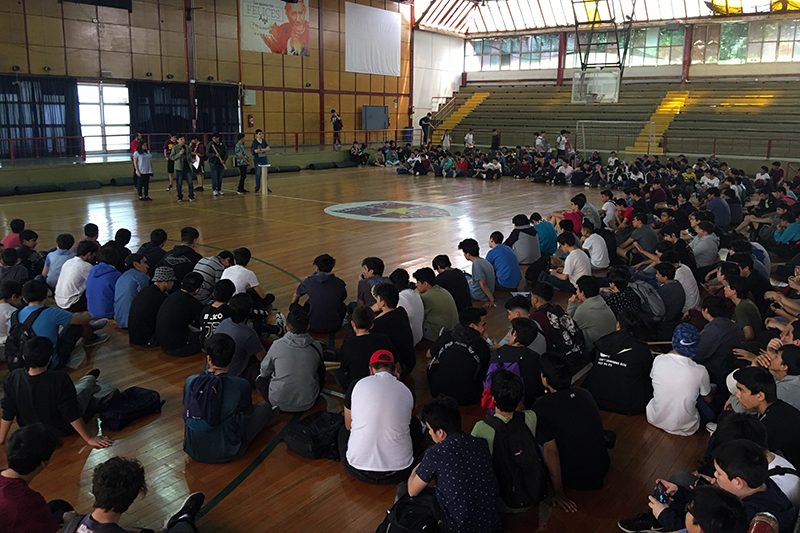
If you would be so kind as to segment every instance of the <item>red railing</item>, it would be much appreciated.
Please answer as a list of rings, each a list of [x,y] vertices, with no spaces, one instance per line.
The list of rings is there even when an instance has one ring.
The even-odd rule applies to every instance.
[[[680,136],[664,135],[655,139],[653,148],[661,147],[664,153],[675,154],[716,154],[721,157],[740,157],[767,161],[775,159],[786,160],[800,160],[800,139],[792,138],[753,139],[745,135],[736,137]],[[19,159],[72,158],[87,160],[86,137],[78,136],[0,138],[0,158],[13,164]],[[266,139],[275,152],[296,152],[333,147],[334,131],[322,131],[286,132],[266,133]],[[342,148],[346,149],[355,141],[371,146],[390,140],[400,144],[410,143],[416,146],[421,143],[422,133],[420,129],[407,127],[372,131],[358,130],[342,130],[339,134]],[[637,134],[632,132],[599,134],[593,133],[586,146],[576,146],[577,139],[573,131],[571,146],[587,150],[613,150],[623,152],[634,143]],[[528,129],[502,129],[501,146],[534,146],[533,133]],[[160,153],[169,132],[143,134],[153,152]],[[473,129],[476,146],[489,147],[492,130],[487,128]],[[462,149],[464,128],[458,128],[458,133],[452,137],[451,144],[453,152]],[[221,132],[222,139],[231,151],[239,132]],[[210,140],[211,132],[182,133],[188,137],[196,136],[205,145]],[[548,140],[553,146],[558,132],[549,132]],[[247,133],[246,142],[248,148],[254,136]],[[434,134],[437,144],[440,139],[438,130]],[[127,154],[127,149],[111,153]]]
[[[52,137],[28,137],[0,138],[0,160],[7,159],[13,164],[17,159],[37,159],[44,158],[73,157],[80,158],[83,162],[86,158],[85,139],[81,136],[54,136]]]

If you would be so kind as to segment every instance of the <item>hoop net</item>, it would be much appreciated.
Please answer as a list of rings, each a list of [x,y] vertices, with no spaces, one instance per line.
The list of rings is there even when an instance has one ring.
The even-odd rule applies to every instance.
[[[623,151],[635,153],[655,153],[658,149],[655,133],[655,124],[651,121],[603,121],[581,120],[577,122],[575,137],[576,151],[586,157],[594,151]]]

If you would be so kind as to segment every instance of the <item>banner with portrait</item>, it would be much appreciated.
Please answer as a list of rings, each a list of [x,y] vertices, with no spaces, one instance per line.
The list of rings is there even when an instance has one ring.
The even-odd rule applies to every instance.
[[[293,55],[308,56],[309,37],[308,2],[303,0],[293,3],[280,0],[240,0],[240,23],[241,49],[249,51]]]

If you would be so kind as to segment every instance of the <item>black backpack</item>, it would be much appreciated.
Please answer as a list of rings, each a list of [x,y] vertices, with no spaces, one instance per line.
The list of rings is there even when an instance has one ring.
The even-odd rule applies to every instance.
[[[185,412],[184,413],[184,419],[202,419],[212,427],[219,426],[221,414],[222,392],[223,382],[220,376],[208,372],[204,372],[192,380],[191,384],[186,388],[183,399]]]
[[[376,533],[438,533],[446,531],[441,511],[433,491],[427,491],[416,497],[405,496],[399,499],[386,513],[385,520],[376,528]]]
[[[299,420],[292,421],[287,425],[283,439],[289,449],[304,457],[312,459],[323,459],[339,460],[338,437],[339,430],[344,424],[344,418],[341,414],[324,411],[317,411]]]
[[[10,371],[16,369],[25,367],[22,354],[25,342],[35,336],[32,327],[35,321],[47,307],[43,306],[30,313],[24,322],[19,322],[19,309],[11,315],[9,333],[6,340],[4,354]]]
[[[508,508],[515,509],[526,508],[543,500],[546,494],[547,480],[538,445],[525,422],[525,415],[521,412],[515,412],[511,420],[506,423],[494,416],[488,418],[485,422],[495,430],[494,442],[492,452],[494,468],[498,481],[501,498]]]
[[[112,399],[102,411],[99,417],[106,428],[114,431],[119,430],[136,420],[161,411],[164,402],[157,391],[135,386],[133,386],[122,392]]]

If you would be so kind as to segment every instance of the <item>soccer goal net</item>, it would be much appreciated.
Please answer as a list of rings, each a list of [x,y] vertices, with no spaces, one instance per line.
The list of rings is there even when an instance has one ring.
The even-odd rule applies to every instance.
[[[655,124],[651,121],[611,121],[581,120],[577,122],[575,137],[575,150],[586,157],[594,151],[622,151],[645,154],[652,153],[660,153],[655,133]]]

